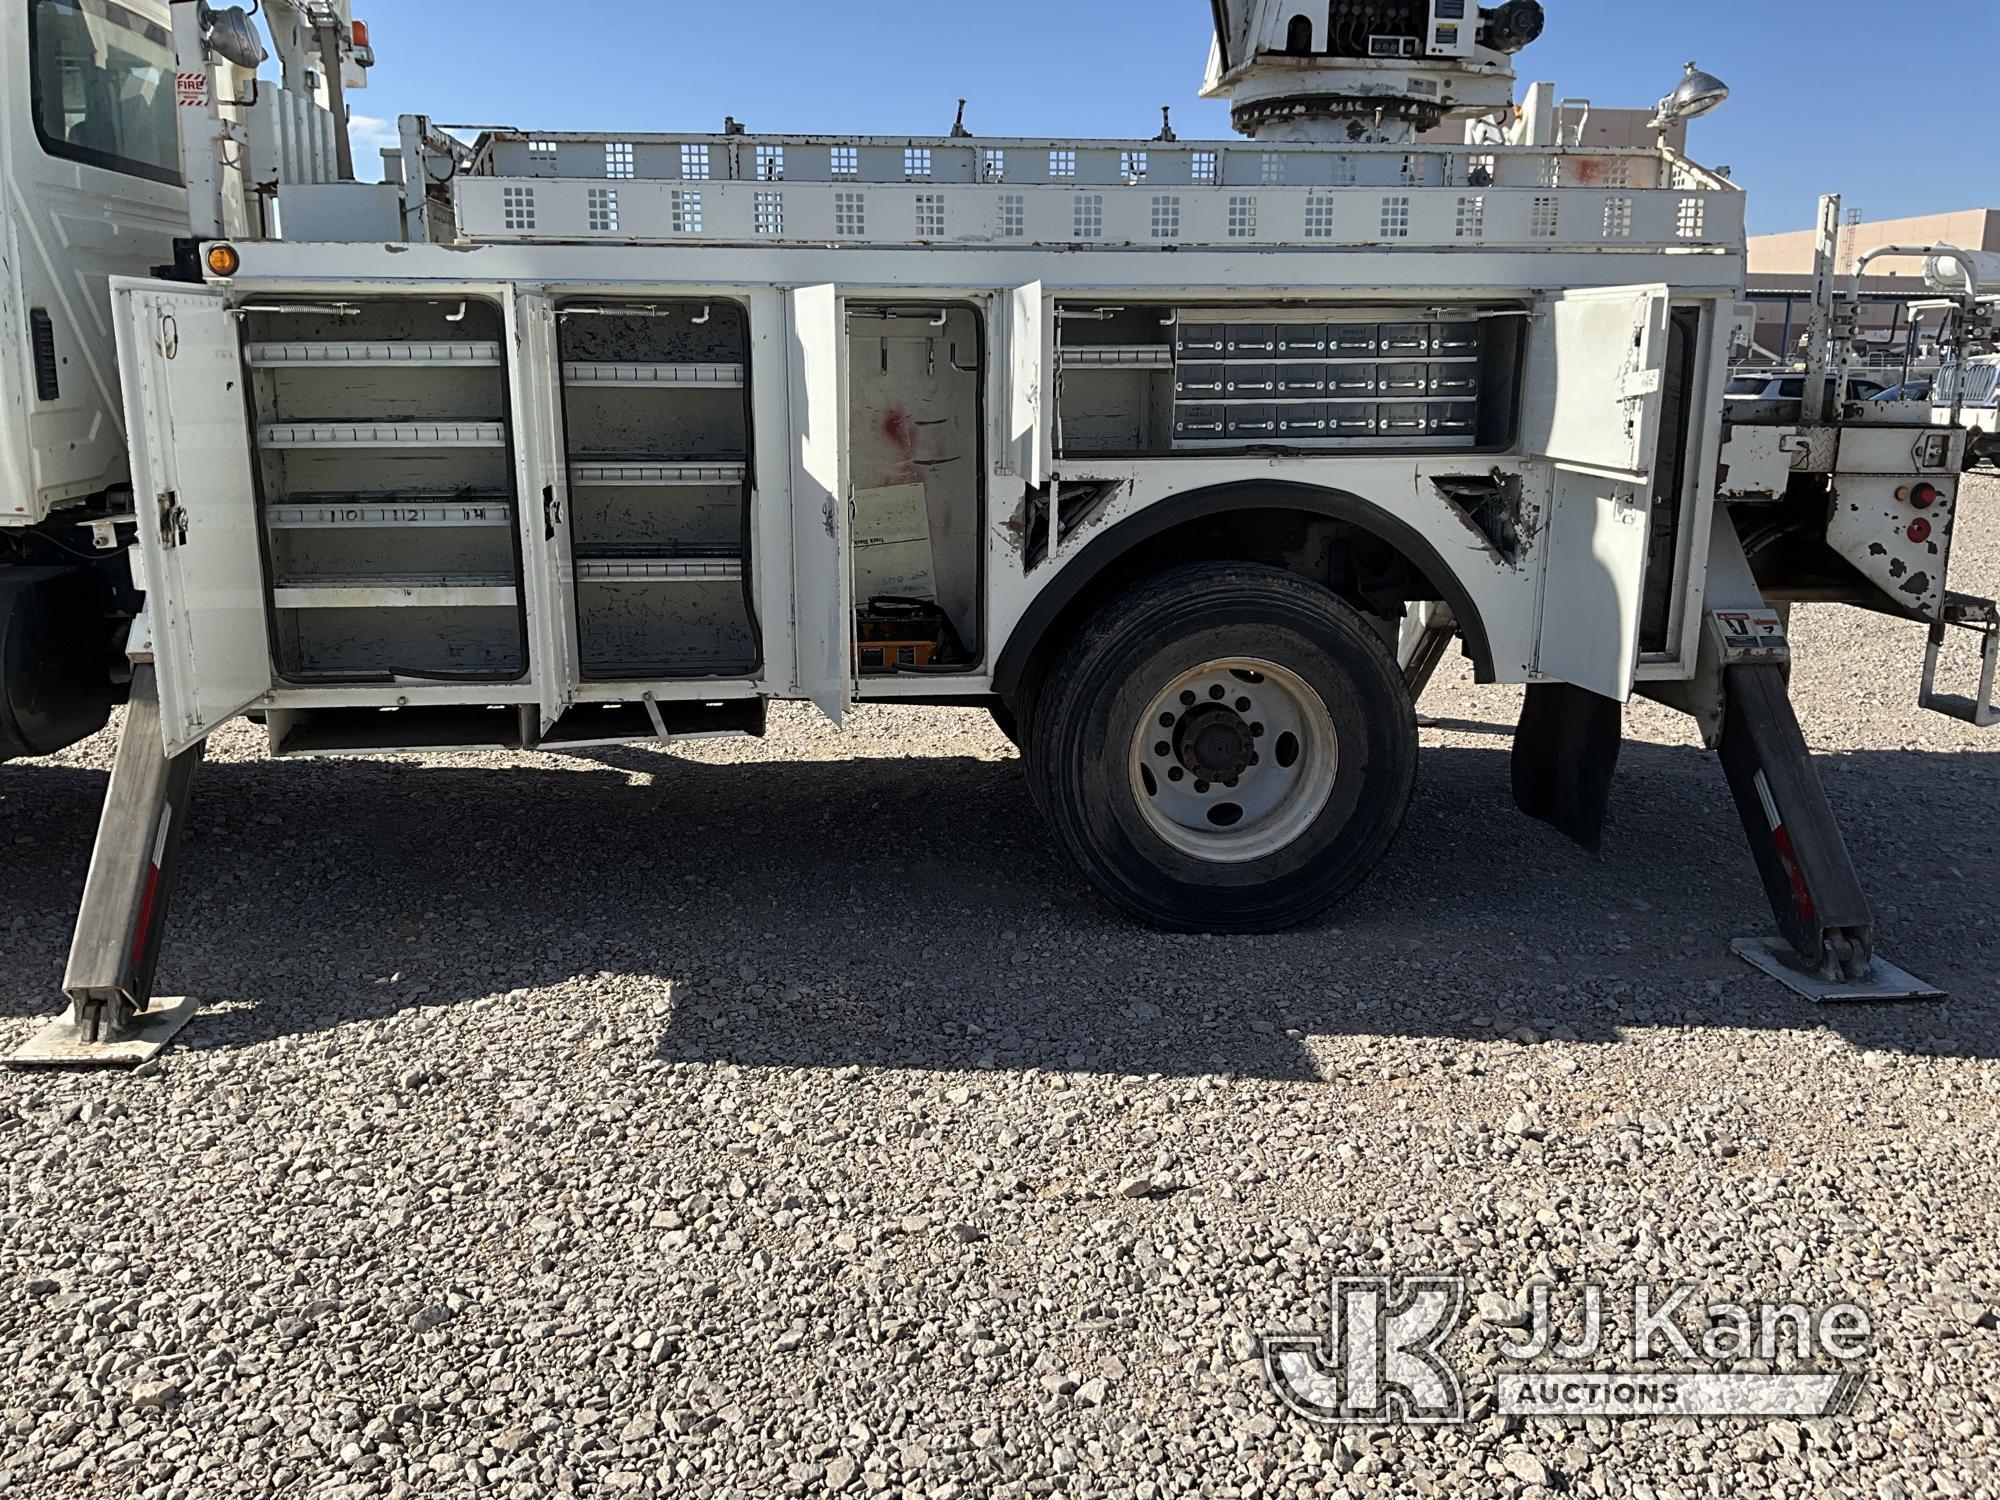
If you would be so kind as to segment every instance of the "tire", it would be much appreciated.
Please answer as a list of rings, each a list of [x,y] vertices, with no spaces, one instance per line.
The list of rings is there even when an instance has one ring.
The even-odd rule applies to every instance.
[[[1013,708],[1005,704],[996,703],[991,707],[990,712],[994,723],[1003,736],[1019,750],[1023,748],[1023,738],[1018,716]]]
[[[1279,570],[1235,562],[1182,566],[1141,583],[1103,609],[1055,663],[1038,696],[1029,728],[1028,774],[1058,842],[1110,904],[1150,925],[1176,931],[1237,933],[1282,931],[1319,917],[1358,885],[1385,856],[1404,819],[1415,784],[1418,743],[1414,709],[1393,657],[1365,619],[1324,587]]]

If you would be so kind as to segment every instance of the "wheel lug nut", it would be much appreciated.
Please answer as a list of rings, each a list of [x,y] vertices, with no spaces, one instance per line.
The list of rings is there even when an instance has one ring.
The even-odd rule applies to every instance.
[[[1170,729],[1174,727],[1176,721],[1173,715],[1169,713],[1162,715],[1161,722],[1161,728]]]
[[[1253,737],[1261,737],[1265,735],[1266,731],[1265,726],[1261,723],[1253,723],[1250,727],[1251,733]]]
[[[1171,753],[1171,745],[1167,742],[1158,742],[1154,748],[1154,753],[1160,757],[1168,757]]]
[[[1210,790],[1210,782],[1197,780],[1194,785],[1194,789],[1197,794],[1207,794]]]
[[[1224,698],[1226,694],[1226,690],[1220,685],[1214,685],[1209,690],[1209,695],[1212,700],[1220,700]]]
[[[1180,701],[1185,706],[1193,706],[1198,700],[1196,694],[1191,690],[1186,690],[1180,696]]]
[[[1246,697],[1237,699],[1235,706],[1239,713],[1246,713],[1251,710],[1252,705],[1251,700]]]
[[[1238,778],[1231,777],[1224,782],[1225,788],[1233,790],[1237,788],[1238,784]]]
[[[1169,770],[1168,775],[1170,782],[1180,783],[1185,777],[1184,771],[1179,767],[1174,767]]]

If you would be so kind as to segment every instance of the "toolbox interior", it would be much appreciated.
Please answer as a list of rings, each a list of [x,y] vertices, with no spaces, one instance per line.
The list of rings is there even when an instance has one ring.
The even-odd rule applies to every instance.
[[[684,300],[637,305],[575,302],[561,308],[559,336],[581,671],[588,680],[744,675],[756,671],[762,655],[750,596],[748,326],[744,309],[730,302]]]
[[[277,670],[294,682],[513,679],[525,674],[527,662],[503,316],[497,306],[480,301],[387,299],[246,309],[242,319]]]

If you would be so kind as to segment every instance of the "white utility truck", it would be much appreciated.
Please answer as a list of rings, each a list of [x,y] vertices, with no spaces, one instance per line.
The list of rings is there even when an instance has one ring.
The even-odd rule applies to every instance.
[[[190,229],[176,107],[200,96],[179,91],[170,11],[166,0],[5,0],[0,9],[0,760],[52,753],[100,729],[131,681],[125,637],[140,603],[124,553],[136,536],[109,290],[109,278],[170,271]],[[346,139],[330,106],[343,88],[365,83],[366,46],[356,49],[345,6],[272,0],[265,13],[289,88],[261,88],[250,69],[222,105],[243,209],[262,228],[281,180],[301,196],[340,177]],[[204,34],[250,63],[261,46],[243,17],[209,11]]]
[[[1398,832],[1418,767],[1415,695],[1455,640],[1483,682],[1528,685],[1513,765],[1520,806],[1594,847],[1609,799],[1625,701],[1642,692],[1693,714],[1729,775],[1783,938],[1755,955],[1805,989],[1904,994],[1915,984],[1873,956],[1873,921],[1786,697],[1786,602],[1832,600],[1983,633],[1988,692],[1946,710],[1990,718],[1993,609],[1946,588],[1963,433],[1841,399],[1854,302],[1830,275],[1838,212],[1829,214],[1807,399],[1783,421],[1728,425],[1722,398],[1732,348],[1747,335],[1742,193],[1665,142],[1725,91],[1694,68],[1660,107],[1658,145],[1587,149],[1561,131],[1549,89],[1515,105],[1512,57],[1543,29],[1539,4],[1217,2],[1208,95],[1229,99],[1241,140],[906,137],[485,132],[471,145],[407,118],[395,233],[304,239],[283,189],[284,242],[252,236],[225,170],[218,103],[241,87],[184,1],[173,5],[197,274],[116,282],[113,300],[139,503],[133,693],[67,980],[79,1053],[158,1038],[184,1015],[147,1013],[176,837],[205,737],[238,714],[257,715],[277,756],[474,748],[551,750],[762,730],[771,700],[811,700],[837,723],[858,703],[987,705],[1013,733],[1055,838],[1111,904],[1165,928],[1257,932],[1312,920],[1368,876]]]
[[[1986,354],[1960,360],[1942,367],[1933,388],[1933,402],[1941,424],[1964,427],[1968,433],[1968,465],[1984,461],[2000,467],[2000,354]]]
[[[1966,436],[1965,468],[1984,462],[2000,465],[2000,351],[1994,348],[1993,332],[2000,319],[2000,252],[1960,249],[1940,244],[1924,257],[1922,272],[1927,289],[1943,297],[1918,299],[1907,303],[1913,333],[1926,326],[1934,327],[1942,358],[1928,394],[1936,424],[1965,430]],[[1911,256],[1913,248],[1894,245],[1862,257],[1857,272],[1880,255]]]

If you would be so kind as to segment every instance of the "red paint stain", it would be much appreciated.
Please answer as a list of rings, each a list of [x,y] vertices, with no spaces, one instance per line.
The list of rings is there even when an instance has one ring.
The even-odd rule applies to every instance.
[[[925,483],[924,476],[915,463],[921,434],[908,412],[893,407],[883,415],[880,424],[881,434],[896,452],[898,460],[889,466],[883,476],[882,483],[889,486]]]
[[[1587,158],[1576,158],[1571,162],[1576,181],[1579,186],[1588,186],[1596,183],[1604,178],[1607,163],[1602,160]]]
[[[916,446],[916,436],[912,428],[908,414],[900,409],[890,409],[883,417],[881,427],[884,436],[894,445],[906,454],[913,454]]]

